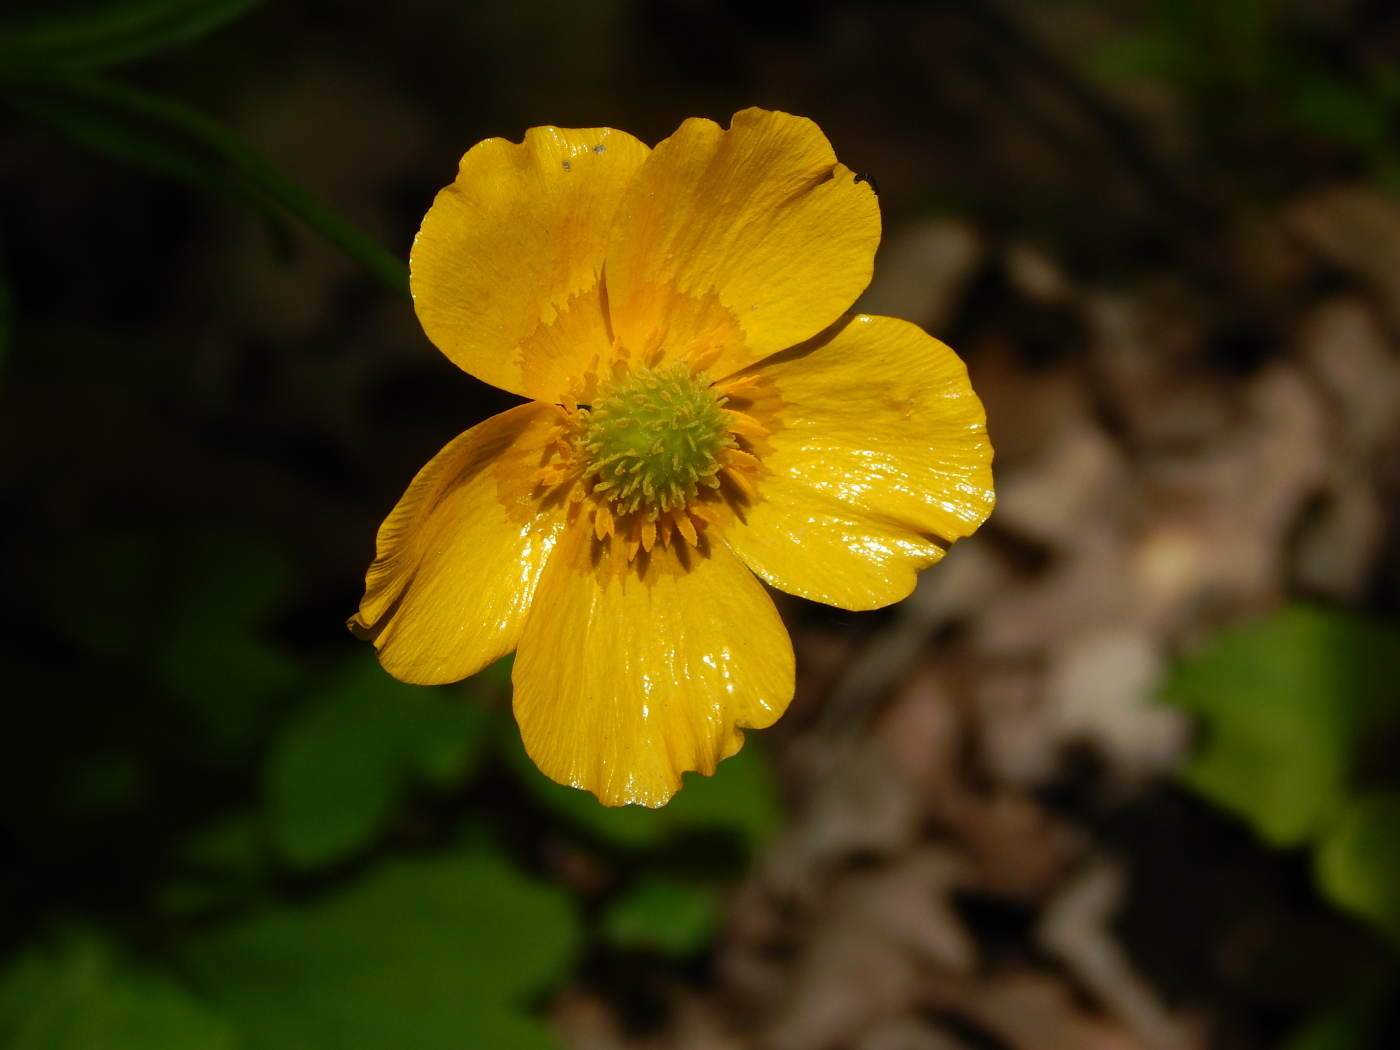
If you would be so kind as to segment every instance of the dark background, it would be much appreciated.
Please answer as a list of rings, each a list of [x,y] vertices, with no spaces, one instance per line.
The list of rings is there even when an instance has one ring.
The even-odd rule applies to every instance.
[[[534,781],[511,736],[504,667],[429,700],[381,681],[347,632],[379,524],[416,470],[453,436],[514,401],[457,370],[424,339],[407,299],[293,219],[290,242],[237,203],[64,134],[15,104],[0,114],[0,234],[12,303],[8,357],[0,384],[0,952],[0,1035],[15,1047],[574,1046],[980,1048],[1291,1046],[1298,1050],[1390,1045],[1400,862],[1381,830],[1358,883],[1318,860],[1342,816],[1275,833],[1251,774],[1197,775],[1186,723],[1044,714],[1074,643],[1115,618],[1142,627],[1151,694],[1220,634],[1305,600],[1322,617],[1259,642],[1266,665],[1320,639],[1325,658],[1279,680],[1299,683],[1297,746],[1337,732],[1338,800],[1388,798],[1395,771],[1392,618],[1400,601],[1395,539],[1400,387],[1393,358],[1400,313],[1400,7],[1377,0],[1000,0],[624,0],[512,2],[267,0],[236,20],[105,74],[213,116],[402,259],[425,210],[472,143],[539,125],[620,127],[653,144],[691,115],[721,121],[750,104],[811,116],[847,165],[876,182],[888,240],[867,305],[923,323],[963,354],[988,409],[999,484],[1024,482],[979,538],[969,597],[854,615],[780,598],[800,656],[798,700],[733,787],[657,823],[615,821]],[[442,962],[394,908],[432,893],[391,883],[486,858],[508,874],[460,876],[473,902],[538,889],[503,933],[464,923]],[[1116,552],[1175,522],[1209,564],[1186,598],[1149,615]],[[393,973],[478,976],[518,947],[514,923],[538,922],[540,947],[488,1009],[511,1014],[499,1033],[447,991],[396,992]],[[1093,943],[1111,945],[1107,974],[1045,932],[1046,914],[1103,861],[1120,881]],[[377,954],[407,966],[247,990],[257,967]],[[957,731],[918,737],[889,796],[852,773],[903,731],[946,716]],[[391,932],[348,946],[297,921],[354,897]],[[1205,742],[1234,689],[1190,680],[1180,698]],[[1113,468],[1057,451],[1072,433],[1093,434]],[[1375,337],[1358,357],[1326,324],[1343,314]],[[1247,729],[1274,740],[1264,694]],[[1147,334],[1113,341],[1115,308]],[[375,1021],[356,1020],[351,1005],[370,987]],[[64,5],[7,3],[15,19]],[[1019,643],[987,642],[1014,619]]]

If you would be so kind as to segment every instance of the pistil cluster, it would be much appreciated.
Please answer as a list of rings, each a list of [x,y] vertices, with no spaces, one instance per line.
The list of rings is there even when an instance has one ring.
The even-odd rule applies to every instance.
[[[551,460],[534,478],[545,491],[566,490],[571,521],[588,509],[596,538],[619,536],[628,544],[629,559],[677,536],[697,547],[704,527],[718,522],[716,508],[726,497],[723,484],[728,480],[736,496],[752,500],[756,494],[748,476],[762,471],[758,459],[740,445],[745,438],[763,437],[769,432],[748,415],[726,407],[729,396],[752,385],[753,378],[716,385],[704,369],[705,361],[634,362],[620,352],[602,376],[596,368],[570,381],[571,391],[561,399],[560,423],[552,437]]]

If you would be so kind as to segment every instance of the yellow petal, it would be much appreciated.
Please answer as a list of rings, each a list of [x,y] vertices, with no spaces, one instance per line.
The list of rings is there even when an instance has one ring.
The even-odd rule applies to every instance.
[[[606,354],[611,347],[601,275],[613,216],[623,193],[649,152],[646,146],[626,133],[610,129],[569,129],[531,128],[520,145],[498,138],[479,142],[462,158],[456,180],[436,196],[410,253],[411,283],[417,313],[430,340],[461,368],[492,385],[539,399],[557,400],[568,375],[581,373],[593,354]]]
[[[734,407],[753,416],[772,434],[755,440],[763,465],[772,474],[753,480],[760,499],[742,515],[746,522],[732,527],[734,549],[757,572],[779,589],[852,608],[869,608],[902,598],[912,586],[912,573],[940,557],[927,537],[953,541],[974,531],[993,508],[992,457],[983,407],[970,386],[964,364],[951,349],[912,324],[891,318],[861,315],[844,320],[808,343],[770,358],[751,371],[760,378],[752,390],[735,397]],[[817,524],[828,511],[830,532],[823,536]]]
[[[382,665],[397,678],[417,684],[438,684],[463,679],[516,648],[535,587],[562,525],[563,513],[558,505],[539,514],[530,496],[556,416],[554,408],[533,402],[504,412],[460,435],[423,468],[378,532],[377,556],[368,573],[366,594],[350,626],[375,642]]]
[[[711,374],[722,375],[814,336],[838,318],[868,283],[881,228],[875,193],[836,160],[832,147],[813,121],[783,113],[749,108],[735,115],[727,132],[708,119],[688,119],[672,137],[658,145],[638,172],[619,209],[607,260],[607,286],[614,332],[628,349],[639,354],[661,348],[671,355],[700,354],[717,347],[724,352]]]
[[[742,746],[740,727],[762,728],[774,722],[792,698],[794,679],[793,653],[787,633],[763,587],[724,544],[702,538],[699,551],[686,545],[660,546],[628,563],[626,544],[620,537],[599,542],[587,528],[568,527],[550,559],[529,616],[514,667],[514,708],[527,751],[542,771],[556,781],[593,791],[604,805],[663,805],[679,787],[684,770],[712,773],[716,764]]]
[[[748,567],[774,587],[807,599],[852,610],[874,610],[905,598],[914,588],[917,572],[942,558],[944,549],[917,531],[856,511],[779,474],[759,480],[763,498],[742,513],[741,519],[725,525],[725,539]]]

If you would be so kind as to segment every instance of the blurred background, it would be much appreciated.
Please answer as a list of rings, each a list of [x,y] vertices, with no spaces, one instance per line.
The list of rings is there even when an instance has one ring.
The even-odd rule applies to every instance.
[[[1268,1050],[1376,1050],[1400,1043],[1400,5],[1375,0],[8,0],[0,5],[0,579],[0,1046],[30,1050]],[[402,287],[416,225],[468,146],[538,125],[619,127],[653,144],[691,115],[720,120],[751,104],[808,115],[879,192],[886,234],[861,310],[907,317],[952,344],[969,364],[995,444],[999,508],[896,608],[854,615],[775,595],[798,650],[798,695],[785,719],[660,811],[610,810],[532,770],[509,715],[509,660],[449,689],[398,685],[346,631],[382,519],[421,465],[453,436],[513,401],[452,367],[422,336]]]

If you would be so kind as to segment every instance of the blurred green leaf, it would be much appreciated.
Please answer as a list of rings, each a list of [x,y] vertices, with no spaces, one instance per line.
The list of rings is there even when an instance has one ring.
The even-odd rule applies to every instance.
[[[468,1046],[499,1050],[543,1050],[554,1045],[545,1027],[525,1012],[525,1003],[560,978],[576,949],[580,935],[571,905],[560,891],[527,878],[490,855],[475,855],[387,865],[355,886],[316,905],[268,914],[190,944],[185,956],[215,999],[225,1005],[251,1050],[456,1050]]]
[[[1292,116],[1299,124],[1348,145],[1365,150],[1375,150],[1385,146],[1394,134],[1393,114],[1379,95],[1333,77],[1314,73],[1294,86],[1291,102]]]
[[[63,67],[82,68],[103,66],[136,59],[198,36],[243,13],[261,0],[108,0],[54,12],[0,20],[0,70]]]
[[[614,901],[603,914],[599,925],[607,938],[620,946],[650,948],[674,956],[691,955],[705,947],[712,939],[718,926],[720,914],[718,903],[712,891],[672,879],[653,876],[644,879]]]
[[[265,638],[264,629],[288,590],[291,572],[281,552],[254,537],[235,533],[212,533],[185,539],[160,551],[152,537],[121,537],[98,540],[79,548],[58,571],[48,610],[56,626],[89,655],[154,676],[173,700],[195,720],[213,750],[225,757],[252,743],[271,703],[300,680],[298,666]]]
[[[751,733],[741,751],[720,763],[713,776],[706,777],[694,772],[683,774],[684,787],[665,808],[677,824],[692,828],[709,828],[730,831],[742,838],[750,848],[755,848],[768,839],[779,826],[781,811],[769,763],[759,740]]]
[[[0,978],[0,1044],[10,1050],[235,1050],[241,1045],[225,1021],[165,976],[120,965],[105,946],[93,939],[74,940],[58,952],[32,951],[18,959]]]
[[[513,720],[498,736],[504,754],[525,785],[538,800],[575,825],[605,841],[629,848],[649,848],[659,845],[678,830],[717,830],[735,833],[750,849],[760,844],[779,825],[780,809],[766,758],[752,734],[739,753],[720,763],[713,776],[706,777],[692,771],[683,775],[683,788],[665,806],[655,810],[633,805],[618,807],[603,807],[591,793],[556,783],[541,774],[525,752]]]
[[[1158,35],[1143,35],[1113,42],[1100,49],[1090,60],[1091,70],[1103,78],[1127,80],[1163,78],[1182,79],[1189,75],[1189,56],[1184,56],[1175,42]]]
[[[19,852],[66,853],[90,847],[102,820],[138,801],[147,783],[128,736],[133,698],[121,682],[93,681],[52,661],[11,651],[0,653],[0,793],[0,819],[8,838],[23,842]]]
[[[76,769],[68,784],[66,801],[76,810],[100,813],[123,809],[133,803],[139,795],[142,785],[142,769],[133,757],[123,753],[108,753],[83,763]]]
[[[1400,943],[1400,791],[1372,792],[1350,806],[1337,825],[1322,841],[1315,857],[1319,885],[1332,902],[1372,923]]]
[[[87,145],[186,180],[255,209],[266,218],[282,211],[293,215],[404,296],[408,295],[408,269],[404,262],[256,152],[236,134],[209,117],[181,103],[96,75],[31,75],[3,85],[2,100],[34,120],[43,122]]]
[[[298,681],[301,673],[295,664],[264,637],[265,624],[285,596],[290,583],[290,568],[280,551],[250,535],[214,533],[190,539],[175,559],[173,589],[152,642],[152,663],[158,679],[200,723],[211,746],[223,756],[250,745],[271,702]]]
[[[479,749],[485,716],[477,706],[453,698],[448,691],[400,683],[384,672],[372,655],[367,652],[350,663],[332,685],[284,723],[272,749],[265,783],[274,838],[284,857],[298,867],[312,867],[340,860],[373,841],[414,780],[442,784],[463,777]]]
[[[1096,72],[1110,77],[1167,79],[1197,90],[1229,82],[1258,81],[1266,71],[1269,37],[1265,6],[1258,0],[1156,0],[1151,5],[1150,25],[1143,33],[1109,45],[1096,54],[1093,65]]]
[[[1283,1044],[1282,1050],[1361,1050],[1371,1045],[1369,1041],[1391,989],[1383,982],[1366,982],[1340,1002],[1308,1018]]]
[[[258,888],[266,872],[265,832],[258,814],[243,812],[226,816],[188,838],[174,850],[177,873],[158,888],[155,900],[160,909],[168,914],[185,916],[220,907]]]
[[[1223,636],[1209,650],[1180,667],[1166,688],[1168,700],[1202,717],[1203,740],[1185,771],[1185,781],[1219,805],[1251,822],[1266,840],[1282,847],[1302,844],[1320,833],[1341,814],[1347,800],[1354,748],[1360,735],[1387,715],[1400,711],[1400,637],[1392,628],[1351,616],[1305,606],[1292,606],[1261,623]]]
[[[156,625],[159,570],[154,545],[146,538],[127,536],[95,539],[76,549],[59,569],[47,596],[50,616],[67,637],[91,655],[110,661],[131,658],[142,653]]]

